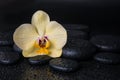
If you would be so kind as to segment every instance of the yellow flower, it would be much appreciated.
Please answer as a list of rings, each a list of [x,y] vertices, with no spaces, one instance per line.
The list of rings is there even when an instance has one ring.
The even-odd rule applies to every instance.
[[[39,55],[47,55],[53,57],[60,57],[62,53],[62,49],[66,43],[67,39],[67,33],[63,26],[57,22],[55,21],[50,21],[49,15],[45,12],[40,10],[38,11],[37,12],[33,14],[31,24],[23,24],[18,27],[15,31],[13,35],[13,39],[16,45],[24,51],[22,53],[24,57],[33,57]]]

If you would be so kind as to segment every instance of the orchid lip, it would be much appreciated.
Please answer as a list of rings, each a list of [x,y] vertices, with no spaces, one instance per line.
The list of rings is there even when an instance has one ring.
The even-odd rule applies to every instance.
[[[42,37],[44,38],[38,38],[38,39],[35,44],[35,47],[39,49],[35,51],[37,52],[37,53],[42,55],[43,54],[49,54],[49,52],[48,48],[50,47],[50,43],[47,37],[47,36]]]
[[[43,37],[48,40],[48,37],[46,36]]]
[[[38,43],[40,47],[45,47],[47,41],[49,41],[47,36],[42,37],[44,38],[38,38]]]
[[[46,40],[45,39],[41,40],[39,38],[39,42],[38,42],[40,47],[45,47],[46,43]]]

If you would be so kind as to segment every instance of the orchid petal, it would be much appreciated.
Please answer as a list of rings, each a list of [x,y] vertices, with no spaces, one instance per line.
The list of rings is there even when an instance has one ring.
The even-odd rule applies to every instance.
[[[27,50],[31,48],[34,44],[36,40],[39,36],[37,32],[36,31],[35,27],[34,27],[30,24],[24,24],[20,26],[15,30],[15,31],[13,35],[13,39],[16,45],[23,50]]]
[[[46,30],[46,35],[48,38],[52,46],[57,49],[62,49],[65,44],[66,44],[67,38],[67,33],[63,26],[59,24],[59,23],[55,21],[52,21],[47,25]]]
[[[59,57],[62,55],[62,49],[58,49],[53,48],[49,49],[50,53],[50,54],[47,55],[54,58]]]
[[[36,12],[35,12],[32,17],[32,25],[34,25],[37,29],[38,32],[41,37],[45,34],[45,29],[47,25],[50,21],[49,15],[45,12],[40,10]]]

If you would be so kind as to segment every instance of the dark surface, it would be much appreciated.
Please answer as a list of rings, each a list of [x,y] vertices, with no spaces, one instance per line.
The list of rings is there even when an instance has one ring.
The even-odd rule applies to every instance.
[[[89,32],[89,26],[88,25],[78,24],[63,24],[64,28],[67,30],[74,30],[72,29],[77,30],[87,32]]]
[[[93,37],[92,37],[90,41],[97,47],[98,47],[100,51],[109,51],[116,52],[120,52],[120,36],[110,35],[97,35]]]
[[[18,62],[18,59],[19,61],[21,57],[18,53],[11,51],[2,51],[4,52],[0,51],[0,63],[4,65],[5,64],[13,64],[17,62]]]
[[[74,39],[70,39],[67,43],[63,49],[63,52],[62,57],[67,58],[79,60],[84,60],[88,59],[93,56],[96,51],[96,47],[87,40],[85,40],[76,38]]]
[[[94,59],[98,61],[103,63],[114,64],[120,63],[120,54],[114,53],[104,52],[100,52],[102,53],[97,53],[94,57]]]
[[[83,31],[77,30],[67,30],[68,38],[69,39],[75,38],[80,39],[88,39],[89,38],[88,33]],[[72,32],[71,33],[71,31],[72,31]]]
[[[12,34],[14,33],[10,32],[1,32],[0,35],[0,44],[1,46],[6,45],[12,45],[13,43]]]
[[[12,51],[13,51],[13,48],[9,46],[0,46],[0,51],[4,52],[9,51],[7,52]]]
[[[22,51],[15,43],[13,46],[13,50],[17,52],[22,53]]]
[[[38,56],[32,57],[28,59],[29,63],[33,65],[40,65],[47,64],[52,58],[48,56],[42,55],[43,56]]]
[[[61,73],[54,71],[51,70],[48,65],[40,66],[35,66],[29,65],[28,61],[25,59],[23,60],[22,60],[18,63],[16,65],[8,66],[0,65],[0,71],[1,69],[0,73],[1,77],[0,75],[0,80],[120,80],[120,73],[119,75],[120,69],[120,65],[110,65],[98,63],[94,61],[84,61],[80,63],[81,67],[77,72],[67,73]]]
[[[111,23],[119,23],[118,19],[120,18],[120,10],[119,12],[120,5],[120,1],[118,0],[96,0],[98,1],[94,0],[56,0],[58,1],[54,0],[49,1],[47,0],[36,0],[36,9],[42,9],[46,11],[51,15],[57,15],[52,17],[54,19],[56,19],[62,22],[71,23],[83,23],[87,24],[102,23],[106,24]],[[48,6],[49,4],[49,8]]]
[[[52,69],[56,71],[60,71],[61,73],[64,72],[72,72],[76,71],[79,67],[79,66],[78,62],[73,60],[62,58],[56,58],[51,60],[50,59],[49,65]]]
[[[27,23],[31,19],[31,15],[37,10],[43,10],[50,14],[52,20],[56,20],[63,23],[75,23],[80,24],[78,23],[94,25],[95,24],[114,24],[118,24],[119,26],[120,10],[119,12],[120,5],[120,1],[118,0],[84,0],[51,0],[52,1],[46,0],[15,0],[11,0],[11,2],[9,2],[10,0],[7,1],[1,0],[0,5],[4,5],[5,6],[0,6],[0,10],[1,14],[0,15],[4,17],[3,21],[4,20],[7,21],[9,23],[14,23],[14,21],[19,22],[17,23],[22,23],[24,19]],[[118,26],[114,26],[114,27],[119,28]]]

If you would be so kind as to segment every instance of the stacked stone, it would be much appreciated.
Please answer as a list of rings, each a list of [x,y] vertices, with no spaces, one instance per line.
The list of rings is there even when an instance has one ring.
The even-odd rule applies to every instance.
[[[71,72],[76,71],[82,66],[78,64],[83,61],[90,60],[92,59],[102,63],[111,64],[119,64],[120,62],[120,53],[119,55],[120,49],[120,40],[119,36],[109,35],[98,35],[90,37],[89,36],[90,31],[88,26],[84,25],[80,25],[66,24],[64,25],[67,31],[68,35],[68,37],[67,44],[64,46],[62,55],[60,58],[56,58],[52,59],[51,57],[47,56],[39,56],[28,58],[27,59],[31,66],[32,65],[42,65],[49,64],[50,68],[53,70],[64,72]],[[22,58],[22,50],[18,47],[14,43],[12,39],[13,35],[13,32],[1,32],[0,35],[0,63],[3,64],[7,65],[14,64],[21,60]]]

